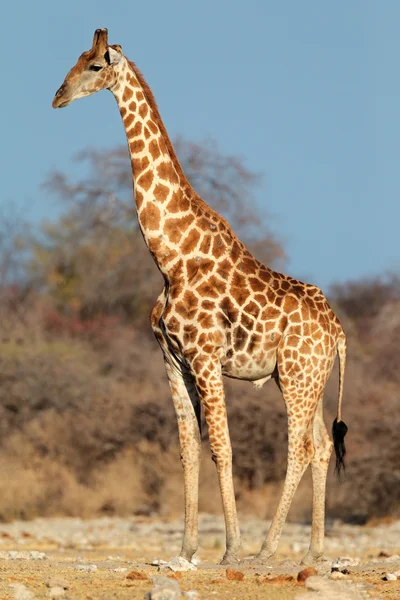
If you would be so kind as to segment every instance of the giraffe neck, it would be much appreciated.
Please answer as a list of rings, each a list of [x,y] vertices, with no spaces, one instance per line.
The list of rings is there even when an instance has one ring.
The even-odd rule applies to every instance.
[[[135,199],[138,216],[139,225],[146,243],[163,275],[169,278],[180,256],[180,243],[187,229],[195,219],[190,200],[192,189],[185,176],[160,116],[151,91],[135,66],[124,58],[119,70],[118,82],[111,90],[117,101],[125,128],[131,160]]]

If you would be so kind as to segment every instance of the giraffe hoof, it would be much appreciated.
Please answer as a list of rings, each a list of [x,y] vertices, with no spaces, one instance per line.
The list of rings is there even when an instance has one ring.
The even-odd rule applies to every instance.
[[[301,565],[308,566],[314,566],[323,562],[327,560],[322,554],[317,554],[307,553],[303,558],[300,563]]]
[[[273,556],[272,554],[270,555],[261,555],[263,556],[258,555],[253,557],[245,558],[245,559],[241,561],[241,565],[246,566],[254,567],[259,566],[272,566],[273,560]]]
[[[235,553],[226,553],[220,562],[221,565],[238,565],[240,562]]]

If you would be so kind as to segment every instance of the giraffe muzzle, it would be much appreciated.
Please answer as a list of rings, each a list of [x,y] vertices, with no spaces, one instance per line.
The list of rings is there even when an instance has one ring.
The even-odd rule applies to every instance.
[[[53,108],[61,108],[67,106],[70,102],[70,100],[65,98],[65,91],[66,87],[64,83],[57,91],[53,100],[52,105]]]

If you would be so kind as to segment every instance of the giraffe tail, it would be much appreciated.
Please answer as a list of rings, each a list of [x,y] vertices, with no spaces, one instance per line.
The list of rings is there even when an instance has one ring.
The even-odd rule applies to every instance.
[[[346,361],[346,340],[344,332],[339,339],[337,349],[339,360],[339,388],[338,407],[337,418],[333,421],[332,431],[336,460],[335,472],[339,476],[342,469],[345,470],[345,463],[346,449],[344,439],[348,430],[347,426],[341,418],[341,412],[344,376]]]

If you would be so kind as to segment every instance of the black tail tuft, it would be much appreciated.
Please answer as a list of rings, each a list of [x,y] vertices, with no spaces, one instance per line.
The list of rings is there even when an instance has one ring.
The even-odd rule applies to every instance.
[[[336,456],[336,464],[335,471],[338,476],[340,476],[341,469],[345,470],[345,464],[344,459],[346,455],[346,450],[344,442],[344,439],[348,430],[347,425],[342,421],[338,421],[336,418],[333,423],[332,430],[333,439]]]

